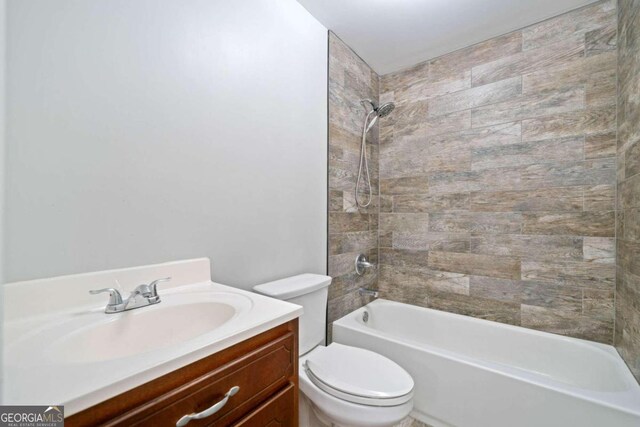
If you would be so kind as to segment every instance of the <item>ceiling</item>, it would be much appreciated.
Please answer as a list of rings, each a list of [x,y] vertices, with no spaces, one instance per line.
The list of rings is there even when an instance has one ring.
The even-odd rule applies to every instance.
[[[372,67],[379,74],[386,74],[505,33],[518,29],[593,2],[593,0],[298,0],[308,11],[326,27],[334,32]]]

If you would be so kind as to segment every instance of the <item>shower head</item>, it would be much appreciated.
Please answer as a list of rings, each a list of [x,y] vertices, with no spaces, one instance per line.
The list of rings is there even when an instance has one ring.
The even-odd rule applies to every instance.
[[[379,117],[384,117],[390,114],[395,108],[395,104],[391,102],[388,102],[381,105],[375,109],[376,113]]]
[[[385,117],[393,111],[395,107],[394,103],[389,102],[374,108],[368,115],[374,114],[373,118],[366,128],[365,133],[371,129],[378,119],[378,118]]]
[[[390,114],[394,109],[396,105],[392,102],[388,102],[381,105],[377,106],[375,102],[370,99],[361,99],[360,102],[362,106],[366,108],[368,103],[371,109],[370,112],[374,113],[379,117],[384,117]]]

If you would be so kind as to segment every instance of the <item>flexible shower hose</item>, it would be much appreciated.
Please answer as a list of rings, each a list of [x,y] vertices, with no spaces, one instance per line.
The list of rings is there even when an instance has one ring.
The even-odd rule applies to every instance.
[[[358,174],[356,183],[355,196],[356,206],[364,208],[369,206],[372,200],[372,192],[366,150],[366,136],[368,129],[368,122],[370,117],[375,111],[373,110],[368,113],[365,119],[363,127],[362,136]],[[368,188],[368,198],[366,203],[361,203],[359,199],[360,186],[361,178],[363,178],[363,165],[364,167],[364,174],[366,177],[366,185]]]

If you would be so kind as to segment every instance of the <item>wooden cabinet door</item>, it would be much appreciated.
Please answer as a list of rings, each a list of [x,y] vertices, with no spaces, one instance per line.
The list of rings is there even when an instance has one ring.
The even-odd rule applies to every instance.
[[[296,399],[295,400],[296,387],[291,384],[264,403],[251,413],[234,425],[234,427],[298,427],[298,421],[295,417],[296,412],[294,407]]]
[[[298,425],[294,424],[279,424],[283,419],[297,420],[297,387],[298,381],[297,318],[235,345],[112,398],[64,419],[68,427],[91,427],[95,426],[114,427],[174,427],[177,421],[185,415],[202,412],[221,400],[231,388],[238,386],[239,390],[215,413],[204,419],[190,421],[187,427],[209,426],[228,427],[261,409],[288,387],[294,387],[293,402],[287,407],[292,411],[290,416],[274,415],[274,425]],[[276,402],[276,408],[281,408],[288,396]],[[262,425],[250,420],[248,425]]]
[[[110,422],[114,426],[151,426],[158,427],[163,426],[172,427],[184,415],[201,412],[222,400],[225,394],[235,386],[239,386],[239,391],[227,400],[226,404],[215,413],[203,419],[190,421],[187,425],[195,427],[207,425],[214,421],[217,426],[228,426],[240,418],[263,400],[271,396],[285,385],[289,384],[289,378],[293,374],[295,365],[293,346],[294,340],[293,334],[288,334],[248,354],[221,368],[191,382],[164,396],[139,407],[134,411],[124,414]]]

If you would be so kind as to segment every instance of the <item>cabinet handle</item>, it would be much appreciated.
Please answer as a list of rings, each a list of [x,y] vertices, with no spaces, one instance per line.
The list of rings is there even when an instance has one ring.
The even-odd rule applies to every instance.
[[[238,386],[234,386],[225,394],[223,399],[204,411],[197,413],[193,413],[182,417],[176,422],[176,427],[182,427],[188,424],[191,420],[196,419],[200,419],[208,417],[216,413],[225,406],[229,398],[236,394],[240,389]]]

